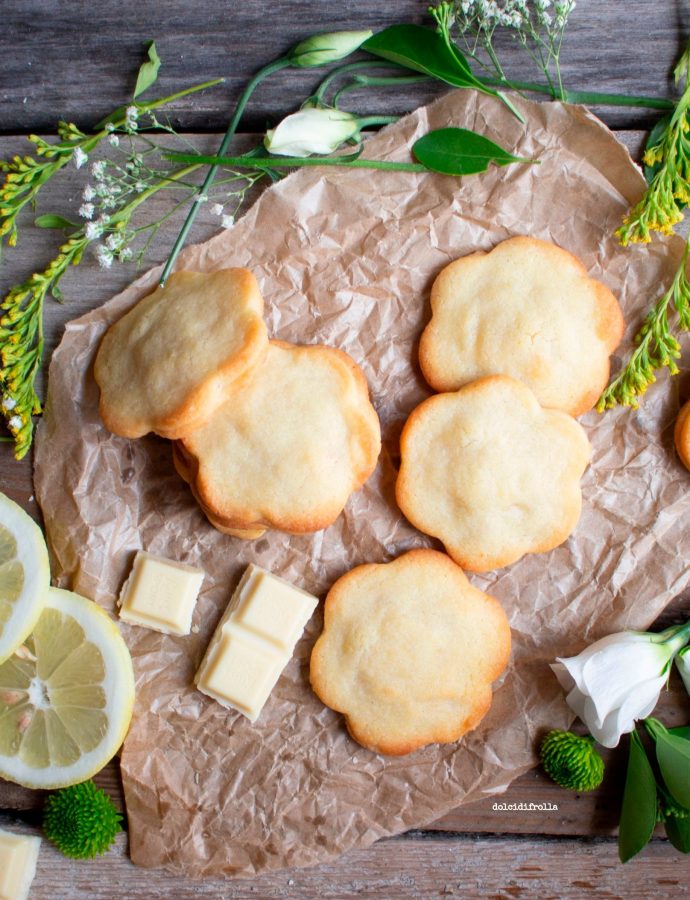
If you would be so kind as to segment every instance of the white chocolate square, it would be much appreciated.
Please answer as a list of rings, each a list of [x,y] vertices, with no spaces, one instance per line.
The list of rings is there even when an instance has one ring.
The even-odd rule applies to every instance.
[[[41,837],[21,834],[0,829],[0,900],[24,900],[28,897],[31,884],[35,876],[38,856],[41,842]]]
[[[254,567],[253,577],[249,580],[236,608],[233,620],[260,636],[273,643],[280,649],[291,654],[293,649],[314,609],[314,597],[283,580],[258,567]]]
[[[203,690],[223,704],[227,704],[241,711],[254,722],[279,677],[286,663],[283,655],[270,648],[259,647],[253,642],[245,640],[237,633],[224,633],[210,662],[205,673]]]
[[[131,573],[123,586],[120,596],[120,618],[127,622],[139,625],[168,634],[190,634],[193,611],[204,576],[204,571],[194,567],[139,551],[136,555]]]
[[[253,722],[257,719],[274,686],[291,657],[296,644],[318,603],[318,599],[259,567],[252,564],[246,570],[216,630],[195,678],[198,689],[227,707],[238,710]]]

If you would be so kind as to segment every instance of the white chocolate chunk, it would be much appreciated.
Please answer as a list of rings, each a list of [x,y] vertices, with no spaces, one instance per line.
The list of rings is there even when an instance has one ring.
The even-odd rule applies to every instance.
[[[239,711],[253,722],[257,719],[274,686],[291,657],[296,644],[318,603],[318,599],[259,567],[251,564],[245,572],[216,630],[195,678],[198,689],[226,707]]]
[[[41,842],[41,837],[15,833],[0,828],[0,900],[24,900],[28,897],[31,884],[35,876],[38,856]]]
[[[131,573],[123,586],[120,596],[120,618],[127,622],[139,625],[168,634],[190,634],[193,611],[204,576],[204,571],[188,565],[158,557],[140,550],[136,555]]]

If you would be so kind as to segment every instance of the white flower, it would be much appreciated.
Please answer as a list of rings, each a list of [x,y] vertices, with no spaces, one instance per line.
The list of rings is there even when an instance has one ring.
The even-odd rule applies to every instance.
[[[18,415],[16,415],[11,417],[8,421],[8,426],[12,432],[16,432],[20,430],[23,424],[23,419]]]
[[[94,240],[101,236],[102,232],[102,226],[96,222],[88,222],[86,226],[84,231],[85,235],[88,240]]]
[[[109,133],[115,131],[116,127],[114,123],[112,122],[107,122],[105,126],[105,131]]]
[[[119,251],[118,256],[119,260],[123,262],[127,261],[131,259],[133,255],[131,248],[127,247]]]
[[[103,268],[110,268],[112,265],[114,257],[112,252],[102,245],[98,245],[96,248],[96,257],[100,267]]]
[[[224,212],[224,206],[220,203],[215,203],[211,208],[211,213],[216,216],[222,216]]]
[[[139,111],[137,107],[132,105],[128,107],[125,112],[125,128],[130,131],[135,131],[137,127],[137,122],[139,115]]]
[[[115,134],[111,134],[108,139],[109,143],[113,146],[115,147],[119,146],[119,137]]]
[[[17,403],[16,399],[8,396],[5,396],[2,401],[2,406],[3,410],[7,411],[11,411],[16,407]]]
[[[108,235],[105,241],[106,247],[111,251],[115,251],[119,249],[122,245],[124,241],[124,238],[122,234],[116,232]]]
[[[690,695],[690,645],[680,650],[677,656],[675,662],[684,684],[687,691]]]
[[[686,642],[688,626],[671,628],[660,634],[625,632],[608,636],[596,642],[575,657],[557,660],[552,668],[562,686],[568,691],[567,703],[587,726],[590,732],[599,743],[609,748],[617,746],[622,734],[632,731],[636,720],[650,715],[656,705],[660,692],[668,678],[671,660],[680,647]]]
[[[299,67],[312,67],[325,65],[340,60],[354,52],[374,33],[369,30],[361,31],[344,31],[314,35],[297,44],[289,54],[292,65]]]
[[[94,205],[91,203],[85,203],[79,208],[78,213],[82,218],[89,219],[93,218],[94,212]]]
[[[100,160],[92,164],[91,169],[92,173],[96,179],[103,179],[106,169],[106,160]]]
[[[264,143],[267,150],[274,155],[304,157],[314,154],[326,155],[337,149],[342,143],[358,134],[359,130],[359,118],[349,113],[333,109],[312,108],[304,109],[287,117],[274,129],[267,131]]]
[[[96,195],[96,193],[91,184],[87,184],[83,191],[82,196],[85,201],[89,201],[93,200]]]
[[[231,228],[234,224],[234,216],[230,215],[223,215],[221,219],[221,227],[225,229]]]
[[[76,168],[78,169],[82,167],[88,160],[88,156],[81,147],[77,147],[73,154],[73,160]]]

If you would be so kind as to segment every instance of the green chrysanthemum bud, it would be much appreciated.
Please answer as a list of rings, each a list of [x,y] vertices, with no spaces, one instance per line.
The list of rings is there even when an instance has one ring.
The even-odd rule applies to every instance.
[[[596,789],[602,783],[604,772],[604,761],[594,746],[594,740],[590,737],[580,737],[568,731],[553,730],[546,735],[541,745],[540,756],[544,770],[557,784],[568,789],[583,792]]]
[[[44,807],[43,827],[46,835],[65,856],[73,858],[92,858],[107,851],[117,835],[122,829],[120,823],[122,818],[115,808],[110,798],[103,790],[99,790],[91,780],[59,790],[49,796]]]

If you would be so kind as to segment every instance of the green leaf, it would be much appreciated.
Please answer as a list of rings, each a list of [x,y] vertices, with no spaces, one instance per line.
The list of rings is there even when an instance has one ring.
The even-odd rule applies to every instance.
[[[627,772],[619,828],[619,859],[624,863],[631,859],[644,848],[651,838],[656,823],[657,807],[657,792],[654,774],[643,746],[637,732],[632,732],[631,737]]]
[[[690,741],[681,737],[669,733],[666,729],[660,730],[655,733],[657,759],[664,781],[669,792],[675,801],[685,808],[690,809]]]
[[[679,726],[668,729],[669,733],[685,739],[690,740],[690,726]]]
[[[474,87],[481,90],[487,90],[474,76],[467,61],[459,50],[451,50],[442,37],[431,29],[411,24],[401,24],[389,27],[374,35],[362,44],[361,48],[372,54],[397,63],[405,67],[428,75],[457,87]]]
[[[690,818],[680,819],[674,816],[670,816],[665,819],[664,825],[667,836],[674,847],[682,853],[690,853]]]
[[[418,161],[433,171],[448,175],[466,175],[484,172],[492,162],[499,166],[504,166],[517,162],[533,162],[512,155],[491,140],[467,129],[448,127],[429,132],[417,141],[413,147],[413,154]]]
[[[53,214],[45,214],[37,217],[34,221],[34,226],[45,229],[74,229],[79,227],[79,225],[59,215]]]
[[[148,41],[145,45],[148,57],[148,61],[144,62],[141,66],[138,73],[137,80],[133,95],[133,99],[135,99],[155,83],[161,63],[154,41]]]

